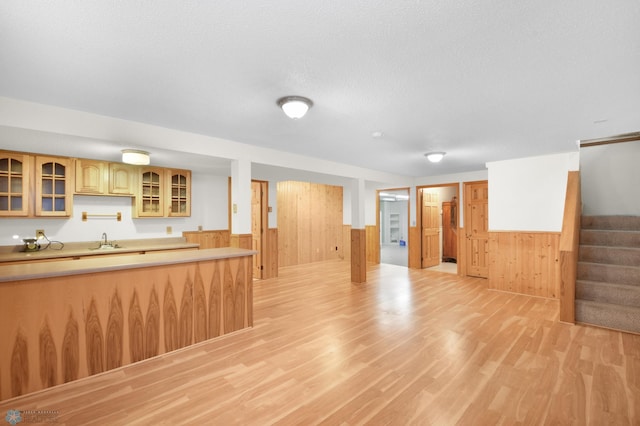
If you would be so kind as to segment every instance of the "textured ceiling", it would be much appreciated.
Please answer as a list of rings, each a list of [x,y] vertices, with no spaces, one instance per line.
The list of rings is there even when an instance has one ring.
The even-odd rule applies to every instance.
[[[484,169],[486,162],[576,150],[576,141],[640,130],[640,1],[632,0],[445,1],[425,0],[312,1],[284,0],[265,2],[242,0],[192,1],[68,1],[3,0],[0,4],[0,96],[48,104],[203,134],[403,175],[424,176]],[[315,104],[306,117],[296,122],[285,117],[275,104],[284,94],[310,97]],[[428,165],[422,154],[434,150],[448,153],[439,165]],[[380,138],[372,138],[372,132],[383,132]]]

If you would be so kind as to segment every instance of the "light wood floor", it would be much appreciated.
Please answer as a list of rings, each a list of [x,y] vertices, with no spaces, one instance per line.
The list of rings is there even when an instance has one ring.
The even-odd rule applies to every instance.
[[[559,324],[557,301],[489,291],[484,280],[431,271],[417,271],[391,265],[369,266],[367,284],[350,284],[349,262],[337,261],[281,269],[279,278],[255,282],[255,327],[214,341],[38,393],[0,403],[0,418],[9,410],[58,410],[58,424],[83,425],[144,425],[319,424],[480,424],[640,424],[640,336],[594,328]]]

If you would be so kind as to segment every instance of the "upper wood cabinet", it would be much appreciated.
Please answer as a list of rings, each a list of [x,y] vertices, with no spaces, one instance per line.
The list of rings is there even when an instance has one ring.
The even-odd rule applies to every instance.
[[[73,167],[73,161],[68,158],[40,156],[35,156],[35,212],[36,216],[43,216],[64,217],[71,216],[72,210],[72,199],[74,178]]]
[[[167,187],[168,191],[167,198],[169,202],[167,215],[171,217],[187,217],[191,216],[191,172],[187,170],[170,169],[166,170],[167,182]]]
[[[135,181],[137,169],[133,166],[120,163],[112,163],[96,160],[80,159],[76,159],[75,168],[76,172],[75,193],[79,194],[94,195],[119,195],[130,196],[135,195]]]
[[[108,170],[107,163],[100,161],[94,160],[76,159],[76,169],[75,192],[81,194],[105,194],[105,183],[108,179]]]
[[[98,160],[48,156],[36,154],[5,151],[0,150],[0,217],[71,217],[73,209],[73,195],[132,196],[132,217],[138,218],[151,217],[187,217],[191,215],[191,170],[186,170],[147,166],[139,166]]]
[[[167,169],[155,167],[140,167],[138,174],[138,190],[135,203],[135,217],[187,217],[191,215],[191,174],[190,170],[172,169]]]
[[[109,181],[108,186],[110,194],[121,195],[135,195],[137,176],[137,167],[121,163],[109,163]]]
[[[137,192],[134,212],[136,217],[161,217],[165,216],[164,202],[166,182],[165,181],[165,169],[156,167],[140,167],[138,173],[138,192]]]
[[[31,210],[29,194],[32,156],[24,154],[0,151],[0,216],[28,216]]]

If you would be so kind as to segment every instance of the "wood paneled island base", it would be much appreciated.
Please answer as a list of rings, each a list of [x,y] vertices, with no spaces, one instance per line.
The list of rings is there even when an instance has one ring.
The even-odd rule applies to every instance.
[[[235,249],[211,249],[188,253],[155,254],[124,256],[114,259],[75,260],[51,264],[52,276],[23,279],[30,274],[19,275],[20,267],[5,267],[15,278],[5,274],[0,277],[0,330],[0,401],[99,373],[236,331],[253,325],[252,269],[251,256],[254,251]],[[29,272],[41,271],[37,264],[32,264]]]

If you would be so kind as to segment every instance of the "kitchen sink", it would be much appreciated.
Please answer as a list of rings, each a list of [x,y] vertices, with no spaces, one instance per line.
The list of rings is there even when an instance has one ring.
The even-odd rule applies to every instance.
[[[100,244],[100,246],[96,247],[92,247],[88,249],[91,250],[97,250],[102,251],[107,250],[111,250],[123,248],[117,244]]]

